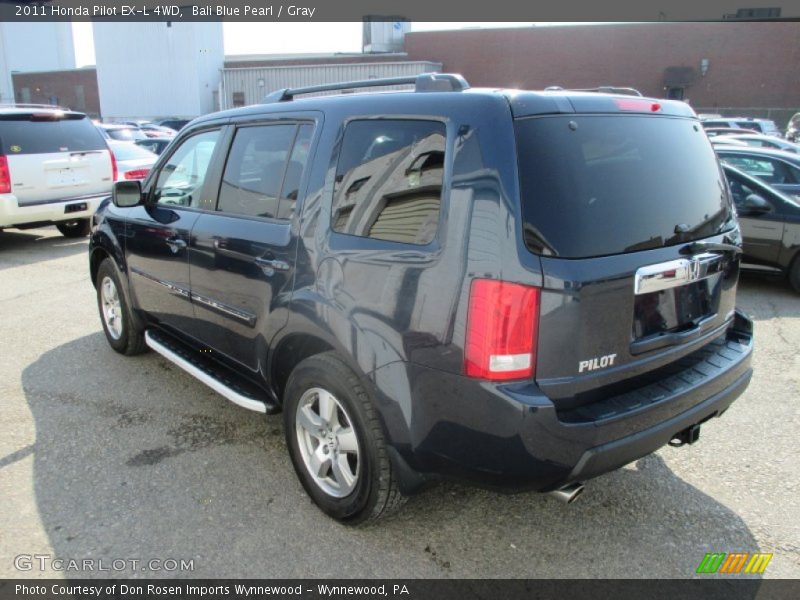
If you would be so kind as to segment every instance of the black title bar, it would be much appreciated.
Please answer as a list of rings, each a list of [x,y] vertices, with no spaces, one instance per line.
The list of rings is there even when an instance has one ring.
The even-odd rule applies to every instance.
[[[360,21],[366,16],[384,16],[386,21],[401,18],[412,21],[481,21],[496,22],[505,21],[534,22],[616,21],[625,22],[750,20],[800,20],[800,4],[795,0],[665,0],[605,0],[601,2],[582,0],[562,0],[558,2],[527,2],[519,0],[493,0],[489,2],[410,0],[300,0],[296,3],[274,2],[270,0],[180,1],[125,0],[121,1],[63,0],[43,1],[21,0],[0,0],[0,21],[81,21],[104,20],[123,22],[128,21],[252,21],[277,22],[281,21],[306,22],[314,21],[331,22]]]

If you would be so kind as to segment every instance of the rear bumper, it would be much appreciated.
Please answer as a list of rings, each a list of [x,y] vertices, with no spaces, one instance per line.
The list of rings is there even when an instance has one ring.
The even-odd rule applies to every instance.
[[[733,326],[722,337],[703,348],[675,374],[624,395],[602,401],[598,410],[565,415],[532,383],[495,385],[406,363],[396,363],[377,369],[373,379],[378,391],[378,407],[382,414],[395,462],[407,491],[430,475],[465,480],[485,487],[547,491],[606,473],[653,452],[670,441],[677,433],[722,414],[746,388],[751,378],[752,322],[738,312]]]
[[[51,223],[78,219],[89,218],[93,215],[101,201],[109,195],[108,193],[97,195],[66,198],[52,201],[35,203],[27,205],[20,205],[16,196],[12,194],[0,194],[0,227],[11,227],[39,223]],[[80,210],[72,210],[76,207]]]
[[[665,445],[678,433],[694,425],[702,423],[711,418],[719,416],[742,394],[748,385],[752,376],[752,369],[748,368],[727,387],[688,410],[662,423],[626,437],[594,447],[585,451],[578,462],[563,483],[582,481],[616,469],[651,453]]]

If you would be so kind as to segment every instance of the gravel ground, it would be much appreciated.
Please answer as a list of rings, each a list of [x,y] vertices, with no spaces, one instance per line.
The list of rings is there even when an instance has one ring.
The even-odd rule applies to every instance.
[[[745,275],[740,285],[739,304],[756,319],[755,376],[748,390],[723,417],[704,426],[700,443],[690,448],[666,448],[623,469],[590,482],[582,499],[569,507],[538,494],[503,495],[445,483],[411,499],[400,515],[375,527],[348,529],[324,517],[307,498],[294,475],[284,444],[280,417],[264,417],[234,406],[157,355],[124,358],[110,350],[103,336],[88,275],[87,242],[64,239],[53,229],[0,232],[0,340],[0,396],[3,408],[0,442],[0,577],[61,577],[66,573],[52,570],[20,572],[14,566],[15,556],[41,554],[68,559],[193,559],[193,572],[121,571],[119,576],[285,577],[690,577],[706,552],[757,551],[775,553],[764,577],[800,577],[800,490],[798,484],[800,297],[781,281]]]

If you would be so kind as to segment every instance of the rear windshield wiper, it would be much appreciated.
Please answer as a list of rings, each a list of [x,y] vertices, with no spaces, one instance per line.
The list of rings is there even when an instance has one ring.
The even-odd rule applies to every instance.
[[[686,245],[680,249],[680,254],[693,254],[702,251],[713,251],[730,252],[737,255],[742,253],[742,248],[738,246],[726,243],[710,242],[697,241]]]

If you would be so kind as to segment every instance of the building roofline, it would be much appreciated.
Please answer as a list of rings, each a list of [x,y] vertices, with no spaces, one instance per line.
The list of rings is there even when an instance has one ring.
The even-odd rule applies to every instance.
[[[284,65],[275,66],[263,65],[248,67],[223,67],[222,69],[226,71],[249,71],[271,69],[294,69],[306,67],[311,68],[325,68],[348,67],[365,66],[388,65],[430,65],[435,67],[442,68],[442,63],[437,61],[421,60],[410,60],[408,61],[376,62],[353,63],[306,64]]]

